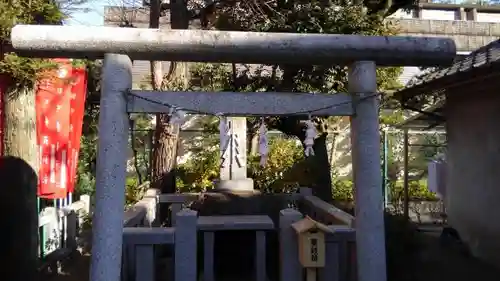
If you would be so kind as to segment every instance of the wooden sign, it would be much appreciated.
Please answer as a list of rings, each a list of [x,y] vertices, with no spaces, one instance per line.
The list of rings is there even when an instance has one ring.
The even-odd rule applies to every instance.
[[[298,236],[299,258],[301,265],[305,268],[317,268],[325,266],[325,233],[331,233],[332,231],[326,226],[306,216],[305,218],[293,224],[292,225]]]

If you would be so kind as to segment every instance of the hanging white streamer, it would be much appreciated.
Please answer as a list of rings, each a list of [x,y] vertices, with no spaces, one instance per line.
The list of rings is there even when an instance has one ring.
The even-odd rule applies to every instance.
[[[219,117],[219,122],[220,152],[221,167],[224,167],[226,162],[226,151],[228,147],[230,139],[229,138],[229,130],[226,117],[225,117],[221,114],[219,114],[215,115]]]
[[[173,107],[170,107],[169,114],[170,118],[169,122],[170,124],[182,126],[186,122],[187,118],[187,114],[185,111],[179,110]]]
[[[317,132],[314,124],[312,120],[309,118],[310,119],[306,121],[306,134],[304,142],[305,148],[305,155],[306,157],[313,156],[315,155],[313,147],[315,139],[317,135]]]
[[[265,123],[264,120],[261,120],[261,124],[259,130],[259,144],[260,164],[261,166],[265,166],[268,158],[268,151],[269,153],[268,144],[267,131],[268,131]]]
[[[218,115],[219,119],[219,132],[220,136],[226,136],[228,134],[227,121],[225,117],[223,116]]]

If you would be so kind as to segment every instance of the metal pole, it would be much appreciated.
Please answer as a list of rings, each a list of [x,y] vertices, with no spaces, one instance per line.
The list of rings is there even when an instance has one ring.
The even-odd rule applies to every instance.
[[[99,118],[99,130],[95,200],[95,206],[93,220],[93,246],[90,271],[90,281],[120,281],[123,235],[123,207],[125,203],[125,186],[128,143],[128,116],[126,112],[126,94],[132,86],[132,62],[128,56],[115,54],[105,54],[100,104],[101,112]]]
[[[389,196],[388,175],[388,131],[384,129],[384,134],[383,139],[384,137],[383,150],[383,157],[384,159],[383,164],[384,162],[383,171],[383,180],[384,200],[384,207],[387,208],[389,204]]]
[[[349,90],[354,96],[355,115],[351,118],[351,133],[353,170],[355,194],[356,238],[356,250],[358,274],[358,281],[387,281],[386,270],[385,237],[383,201],[382,187],[381,189],[382,175],[380,169],[380,143],[379,120],[378,116],[379,98],[374,94],[377,90],[376,75],[376,66],[374,62],[366,61],[360,61],[352,64],[349,68],[348,84]]]
[[[57,217],[60,219],[59,224],[60,222],[59,229],[59,248],[63,248],[65,245],[66,237],[67,221],[67,217],[65,216],[61,217]],[[66,197],[62,198],[59,199],[59,205],[61,210],[64,210],[67,206],[67,194]]]
[[[406,128],[404,131],[404,218],[409,221],[409,167],[409,136],[408,131]]]
[[[12,30],[11,41],[16,53],[21,56],[44,57],[63,57],[99,59],[106,53],[128,54],[132,59],[167,61],[202,62],[230,62],[271,64],[280,63],[288,63],[292,60],[297,64],[318,65],[347,64],[359,60],[371,60],[381,66],[429,66],[450,65],[456,56],[456,49],[454,41],[448,38],[397,36],[381,36],[281,33],[192,30],[166,30],[138,28],[32,25],[17,25]]]
[[[39,256],[40,258],[44,258],[45,254],[45,226],[41,226],[38,230],[39,230],[39,252],[40,252]],[[39,217],[41,213],[42,212],[41,201],[42,199],[39,197],[37,197],[37,212]]]
[[[384,129],[384,133],[382,136],[382,153],[383,157],[382,160],[382,190],[384,197],[384,207],[386,206],[385,195],[385,158],[385,140],[386,142],[385,135],[385,131]]]

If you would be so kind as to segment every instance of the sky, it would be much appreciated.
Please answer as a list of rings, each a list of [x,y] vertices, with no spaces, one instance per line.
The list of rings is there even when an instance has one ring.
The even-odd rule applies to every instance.
[[[70,19],[68,19],[65,23],[69,25],[85,25],[90,26],[103,25],[103,16],[104,6],[142,6],[142,0],[88,0],[88,2],[80,7],[88,10],[88,12],[76,12],[72,14]],[[431,2],[446,2],[459,3],[472,1],[476,2],[481,0],[431,0]],[[488,2],[495,3],[500,1],[500,0],[484,0],[481,2]]]
[[[103,16],[104,6],[107,6],[109,1],[107,0],[93,0],[77,8],[82,8],[89,11],[82,11],[74,12],[71,14],[69,19],[65,21],[65,24],[70,25],[83,25],[94,26],[103,24]]]
[[[64,24],[71,25],[79,25],[94,26],[103,25],[104,6],[141,6],[143,1],[135,0],[88,0],[88,2],[83,5],[78,7],[88,11],[76,12],[72,13],[69,18]]]

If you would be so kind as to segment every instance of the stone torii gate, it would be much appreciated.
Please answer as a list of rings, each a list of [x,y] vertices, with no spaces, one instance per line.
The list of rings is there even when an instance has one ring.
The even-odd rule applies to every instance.
[[[40,26],[18,25],[13,28],[11,37],[14,50],[21,55],[35,57],[56,57],[104,59],[100,116],[95,211],[93,225],[93,248],[91,268],[91,281],[119,281],[121,266],[127,140],[128,112],[163,112],[168,111],[162,103],[215,114],[222,112],[227,116],[242,116],[249,114],[267,116],[283,113],[308,112],[326,105],[331,105],[323,110],[312,112],[312,115],[352,115],[351,123],[355,194],[356,198],[356,228],[358,281],[386,281],[385,246],[382,190],[381,183],[377,88],[376,79],[376,66],[437,66],[450,64],[457,53],[452,39],[413,37],[271,33],[182,30],[169,30],[105,27]],[[316,65],[347,65],[349,69],[349,94],[330,95],[283,93],[225,93],[132,91],[131,59],[171,61],[226,62],[274,64],[289,63]]]

